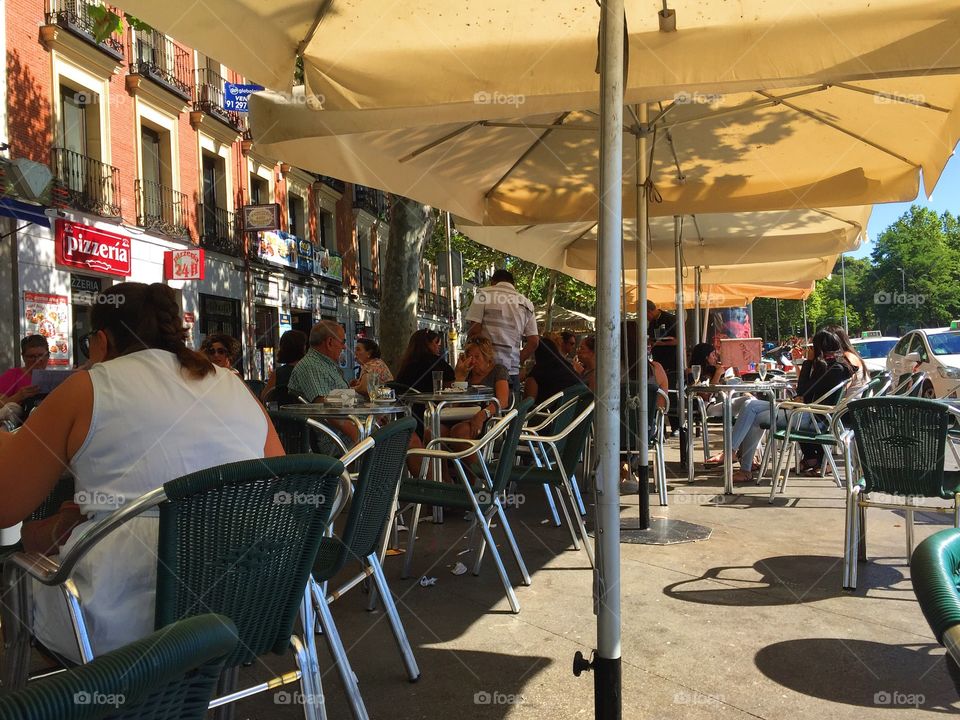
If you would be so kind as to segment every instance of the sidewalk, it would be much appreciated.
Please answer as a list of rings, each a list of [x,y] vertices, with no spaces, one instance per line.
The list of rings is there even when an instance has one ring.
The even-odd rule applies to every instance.
[[[669,509],[653,504],[653,514],[707,525],[714,531],[709,541],[671,546],[621,545],[623,614],[623,718],[765,718],[863,720],[896,708],[898,717],[929,717],[960,709],[943,657],[914,599],[907,568],[902,515],[883,510],[868,511],[869,564],[861,566],[858,591],[849,593],[840,590],[844,495],[829,479],[792,478],[784,497],[768,504],[769,485],[736,487],[737,495],[724,497],[718,473],[699,474],[691,487],[679,466],[675,439],[669,448],[668,469],[672,474]],[[451,575],[468,523],[455,516],[442,525],[421,522],[414,566],[417,578],[400,580],[402,557],[387,558],[386,572],[422,672],[420,682],[409,684],[383,613],[365,611],[366,595],[356,588],[332,607],[371,718],[593,718],[593,676],[572,676],[572,658],[577,649],[588,656],[595,644],[596,620],[592,613],[591,574],[585,552],[571,549],[568,531],[547,524],[544,499],[538,492],[509,513],[534,583],[516,587],[522,613],[511,615],[493,564],[486,557],[480,577]],[[237,704],[235,717],[264,719],[303,717],[293,686]],[[322,637],[318,639],[329,718],[350,718],[344,692]],[[948,524],[947,516],[917,514],[917,542]],[[263,680],[267,670],[258,663],[244,671],[242,680]],[[637,517],[637,497],[623,497],[623,517]],[[519,575],[504,547],[504,561],[511,578],[519,583]],[[435,586],[424,588],[416,582],[423,573],[438,578]],[[292,657],[267,663],[287,671]]]

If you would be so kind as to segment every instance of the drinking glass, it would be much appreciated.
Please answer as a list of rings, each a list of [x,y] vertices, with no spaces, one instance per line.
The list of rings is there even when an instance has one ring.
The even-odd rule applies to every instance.
[[[368,373],[367,378],[367,389],[368,395],[371,400],[375,400],[379,398],[380,380],[379,376],[374,373]]]
[[[765,362],[761,362],[758,367],[758,370],[760,381],[764,383],[767,373],[767,366]]]
[[[443,371],[433,371],[432,376],[433,392],[438,393],[442,391],[443,387],[444,375]]]
[[[700,365],[691,365],[691,372],[694,385],[695,384],[699,383],[701,375],[702,369]]]

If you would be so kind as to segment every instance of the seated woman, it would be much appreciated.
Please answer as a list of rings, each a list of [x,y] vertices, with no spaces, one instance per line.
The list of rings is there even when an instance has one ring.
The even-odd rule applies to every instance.
[[[802,366],[797,383],[797,394],[807,403],[811,403],[839,384],[851,378],[854,373],[853,368],[844,356],[840,341],[835,334],[822,330],[813,336],[813,343],[808,358]],[[752,465],[763,431],[760,423],[769,422],[769,402],[753,397],[744,405],[735,422],[732,435],[732,448],[740,450],[741,470],[734,475],[734,482],[748,482],[752,480]],[[805,432],[820,432],[819,421],[809,414],[804,414],[798,429]],[[819,465],[820,459],[812,458],[805,460],[804,469]],[[827,404],[835,404],[842,393],[836,393],[834,397],[826,399]],[[785,427],[785,413],[778,418],[778,427]],[[822,448],[816,446],[819,450],[822,460]]]
[[[591,392],[595,392],[596,365],[595,344],[595,336],[588,336],[582,339],[576,353],[576,362],[573,369],[578,372],[581,382],[589,388]]]
[[[437,371],[443,372],[445,385],[454,381],[455,371],[441,355],[441,335],[433,330],[425,328],[415,332],[411,337],[395,377],[396,382],[419,392],[428,393],[432,392],[432,372]]]
[[[351,386],[360,394],[369,397],[368,382],[370,375],[376,375],[381,385],[394,379],[390,369],[382,359],[379,345],[371,339],[357,339],[355,353],[355,357],[361,368],[361,373],[358,379],[352,382]]]
[[[478,337],[468,341],[455,369],[457,381],[466,381],[472,385],[481,385],[492,388],[501,408],[508,408],[510,401],[509,376],[507,368],[495,362],[492,342],[488,338]],[[498,407],[492,402],[478,409],[467,419],[457,423],[450,429],[450,435],[457,438],[476,439],[482,434],[486,421],[493,417]]]
[[[285,454],[265,410],[234,372],[213,365],[205,355],[189,350],[177,300],[169,286],[120,283],[105,290],[91,308],[92,332],[80,339],[94,366],[71,374],[28,418],[20,433],[0,435],[0,527],[7,527],[27,517],[50,493],[66,466],[74,473],[77,502],[87,519],[73,530],[62,548],[67,552],[86,529],[111,511],[174,478],[223,463]],[[71,575],[81,595],[95,655],[107,652],[153,632],[156,573],[157,516],[139,516],[107,536],[80,561]],[[35,587],[35,633],[46,646],[68,658],[79,659],[76,644],[60,588]]]
[[[239,359],[242,347],[240,341],[225,333],[214,333],[206,336],[202,342],[200,351],[206,355],[214,365],[227,369],[240,376],[239,371],[234,367]]]
[[[524,396],[534,399],[537,405],[552,396],[581,381],[552,338],[542,336],[534,352],[535,365],[525,379],[524,384]]]
[[[297,330],[290,330],[282,333],[275,360],[278,364],[271,373],[261,394],[261,398],[264,402],[275,401],[282,405],[295,402],[296,396],[288,390],[289,380],[295,366],[306,355],[308,338],[304,332]]]
[[[848,393],[855,392],[870,382],[870,374],[863,359],[852,345],[848,335],[842,327],[838,325],[828,325],[824,329],[836,335],[841,345],[843,351],[843,355],[854,370],[853,380],[848,387]]]

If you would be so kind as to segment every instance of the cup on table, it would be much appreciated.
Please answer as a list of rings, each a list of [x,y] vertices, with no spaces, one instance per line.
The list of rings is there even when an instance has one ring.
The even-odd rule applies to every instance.
[[[441,392],[443,388],[444,376],[443,371],[433,371],[432,376],[433,392],[437,393]]]
[[[376,399],[380,389],[380,377],[374,373],[367,373],[367,391],[369,398]]]
[[[466,381],[456,381],[452,383],[452,388],[461,391],[466,391],[470,384]]]
[[[701,376],[702,368],[700,365],[691,365],[691,371],[692,379],[694,384],[698,384],[700,380]]]

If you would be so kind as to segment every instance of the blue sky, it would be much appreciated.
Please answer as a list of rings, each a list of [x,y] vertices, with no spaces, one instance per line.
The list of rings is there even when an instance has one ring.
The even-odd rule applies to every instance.
[[[955,157],[950,158],[930,200],[923,196],[923,189],[915,203],[932,209],[938,213],[949,210],[956,215],[960,210],[960,161]],[[899,218],[913,203],[906,202],[875,205],[868,226],[868,234],[869,242],[864,243],[859,250],[849,255],[853,257],[868,257],[873,247],[873,240],[885,229]]]

